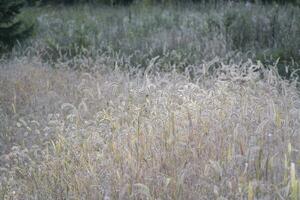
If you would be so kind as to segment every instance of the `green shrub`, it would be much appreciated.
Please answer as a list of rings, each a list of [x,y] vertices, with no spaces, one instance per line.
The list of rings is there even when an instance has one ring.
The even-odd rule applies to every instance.
[[[27,26],[21,21],[17,19],[16,18],[24,4],[24,2],[20,0],[1,0],[0,3],[0,53],[5,51],[11,49],[15,43],[19,40],[26,38],[30,33],[33,27],[34,26]]]

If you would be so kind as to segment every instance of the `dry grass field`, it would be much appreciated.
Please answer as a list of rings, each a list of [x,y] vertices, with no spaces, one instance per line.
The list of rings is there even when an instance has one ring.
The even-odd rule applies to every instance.
[[[226,56],[228,47],[224,36],[221,32],[215,35],[205,34],[207,23],[197,27],[192,23],[201,24],[210,14],[217,20],[223,19],[216,12],[185,15],[182,11],[174,11],[174,15],[168,12],[147,17],[131,22],[126,17],[122,27],[117,23],[98,35],[103,43],[90,41],[93,45],[88,47],[64,44],[67,31],[59,33],[53,31],[63,22],[54,19],[55,14],[51,10],[37,19],[43,22],[38,28],[37,39],[28,40],[29,47],[14,51],[14,57],[0,60],[0,199],[8,200],[79,199],[150,199],[208,199],[228,200],[233,199],[300,200],[300,100],[298,79],[292,73],[288,80],[280,76],[276,64],[267,66],[256,59],[244,59],[249,52],[236,52],[234,58]],[[287,43],[283,48],[298,49],[299,43]],[[292,38],[296,41],[296,34],[288,38],[278,38],[278,45]],[[60,17],[73,19],[72,10]],[[107,45],[107,49],[95,56],[96,50]],[[290,30],[299,31],[296,19]],[[135,36],[129,35],[134,28],[140,27]],[[127,12],[118,10],[117,17],[125,16]],[[66,26],[77,27],[75,18],[74,25],[69,21]],[[283,21],[285,14],[284,10],[279,10]],[[71,58],[71,54],[79,51],[79,55]],[[259,16],[264,12],[252,11]],[[176,32],[176,27],[186,31]],[[154,27],[149,34],[147,27]],[[150,35],[159,29],[158,35]],[[257,37],[263,41],[263,33]],[[67,52],[72,46],[76,50]],[[79,42],[87,38],[83,35]]]
[[[113,70],[103,69],[101,73],[85,73],[66,70],[55,70],[44,67],[37,61],[11,63],[2,69],[0,77],[1,123],[1,188],[0,194],[3,199],[235,199],[299,199],[299,180],[298,176],[300,163],[299,145],[300,117],[300,102],[298,89],[294,83],[282,80],[274,70],[253,71],[261,66],[251,62],[245,63],[241,66],[225,65],[211,74],[207,74],[211,63],[203,64],[201,68],[195,69],[198,79],[191,79],[189,75],[175,72],[155,74],[154,66],[149,66],[145,73],[130,74],[117,69]]]

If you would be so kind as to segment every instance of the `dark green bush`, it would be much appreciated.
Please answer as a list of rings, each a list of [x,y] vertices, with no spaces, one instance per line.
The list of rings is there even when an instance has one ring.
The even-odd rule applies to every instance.
[[[24,1],[18,0],[0,0],[0,53],[4,53],[7,50],[11,49],[15,43],[19,40],[23,39],[30,35],[33,26],[27,26],[21,21],[16,19],[16,16],[20,13],[20,9],[24,6]]]

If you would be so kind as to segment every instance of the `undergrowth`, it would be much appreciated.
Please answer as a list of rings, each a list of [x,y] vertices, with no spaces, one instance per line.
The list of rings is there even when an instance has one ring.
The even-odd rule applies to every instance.
[[[157,57],[166,69],[161,70],[169,70],[170,66],[175,65],[180,71],[184,71],[189,65],[199,65],[206,61],[219,57],[223,63],[229,64],[229,59],[244,62],[248,59],[259,60],[265,64],[273,65],[279,57],[278,68],[281,75],[288,78],[293,70],[299,68],[300,56],[299,52],[300,46],[300,7],[289,5],[281,6],[271,5],[232,3],[214,5],[206,4],[197,4],[176,6],[172,5],[166,6],[147,6],[138,3],[127,7],[102,7],[95,5],[81,5],[66,7],[45,7],[31,8],[24,12],[22,18],[30,20],[37,18],[35,35],[25,43],[17,46],[11,57],[36,56],[42,57],[44,62],[50,63],[69,62],[69,67],[76,69],[82,68],[77,61],[83,58],[87,58],[91,61],[108,58],[111,62],[116,62],[125,69],[134,67],[145,69],[151,59]]]

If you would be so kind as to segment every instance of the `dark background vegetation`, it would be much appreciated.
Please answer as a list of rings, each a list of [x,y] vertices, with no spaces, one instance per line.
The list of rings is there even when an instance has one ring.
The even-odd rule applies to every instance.
[[[187,66],[201,63],[202,60],[209,60],[217,56],[223,58],[222,62],[226,62],[228,52],[242,53],[244,59],[261,60],[266,66],[277,62],[280,74],[288,77],[294,69],[298,69],[300,43],[299,36],[300,32],[299,7],[300,0],[240,0],[230,1],[230,4],[236,4],[241,6],[228,7],[229,1],[225,0],[191,0],[187,1],[173,0],[143,0],[137,1],[127,0],[14,0],[1,0],[0,9],[4,14],[0,15],[0,34],[1,54],[7,56],[15,46],[12,56],[16,56],[16,52],[30,52],[26,55],[39,54],[45,62],[50,62],[54,63],[58,61],[67,60],[80,56],[95,58],[97,53],[108,54],[113,57],[119,54],[125,57],[130,57],[128,63],[123,65],[145,67],[148,61],[155,57],[166,58],[164,47],[170,52],[175,52],[183,55],[185,59],[184,63],[171,53],[166,62],[177,65],[179,69],[184,71]],[[105,17],[107,21],[102,23],[102,19],[95,21],[81,13],[82,5],[94,5],[92,7],[107,6],[111,7],[116,6],[119,10],[113,11],[111,15]],[[198,6],[203,19],[196,21],[194,27],[185,26],[186,30],[181,27],[182,23],[186,23],[184,18],[190,8],[196,7]],[[60,15],[50,21],[36,21],[39,16],[35,14],[39,9],[41,14],[52,10],[60,10]],[[155,38],[151,37],[158,32],[174,32],[163,41],[152,47]],[[141,7],[157,5],[155,12],[148,14],[149,19],[143,20],[140,11]],[[159,14],[163,12],[162,6],[173,6],[174,13],[169,14],[171,18],[165,19]],[[75,26],[70,29],[69,24],[64,22],[57,24],[53,22],[62,19],[62,15],[66,15],[65,22],[69,20],[75,20]],[[175,41],[175,37],[181,37],[187,41],[179,42]],[[126,28],[122,21],[128,18],[129,22]],[[220,47],[212,46],[213,42],[219,43]],[[206,50],[198,49],[201,45],[206,46]],[[33,43],[34,39],[39,37],[39,43]],[[150,46],[153,50],[149,52],[146,47]],[[255,8],[248,8],[247,6],[255,5]],[[184,12],[176,11],[185,8]],[[167,47],[162,43],[167,41]],[[222,13],[217,17],[218,12]],[[287,72],[287,65],[290,70]],[[20,14],[21,10],[25,12]],[[72,34],[68,35],[71,30]]]
[[[164,3],[168,2],[179,3],[185,2],[184,3],[190,2],[199,3],[222,3],[230,1],[237,2],[242,2],[261,3],[278,3],[282,4],[291,3],[295,4],[300,2],[297,0],[186,0],[154,0],[155,3]],[[51,3],[55,4],[60,3],[68,4],[81,3],[100,3],[116,5],[117,4],[126,5],[130,4],[134,2],[134,0],[27,0],[28,3],[32,5],[38,2],[44,3]]]

